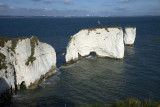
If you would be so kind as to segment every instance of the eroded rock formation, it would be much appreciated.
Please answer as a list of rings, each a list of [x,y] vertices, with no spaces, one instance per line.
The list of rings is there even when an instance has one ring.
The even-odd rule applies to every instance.
[[[77,61],[80,56],[86,56],[90,54],[90,52],[95,52],[97,56],[104,57],[108,57],[118,59],[123,59],[124,55],[124,47],[123,36],[123,32],[121,27],[98,27],[100,28],[96,28],[84,29],[80,31],[76,34],[73,36],[71,36],[70,40],[67,47],[67,52],[65,58],[67,63],[71,63]]]
[[[37,86],[39,82],[40,82],[45,78],[49,76],[55,72],[57,68],[56,67],[56,53],[54,49],[49,45],[45,43],[40,42],[37,38],[37,37],[32,36],[31,38],[21,38],[11,39],[4,37],[0,37],[0,95],[4,93],[5,91],[10,90],[14,92],[15,88],[20,89],[20,87],[22,84],[26,86],[27,90],[29,88],[33,88]]]
[[[129,45],[133,46],[135,41],[136,35],[136,27],[125,27],[125,34],[124,39],[125,45]]]

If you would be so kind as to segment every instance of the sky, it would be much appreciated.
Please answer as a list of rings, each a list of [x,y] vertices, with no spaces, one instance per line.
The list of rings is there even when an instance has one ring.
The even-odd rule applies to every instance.
[[[156,16],[160,16],[160,0],[0,0],[0,15],[5,15],[24,16],[142,16],[149,15]]]

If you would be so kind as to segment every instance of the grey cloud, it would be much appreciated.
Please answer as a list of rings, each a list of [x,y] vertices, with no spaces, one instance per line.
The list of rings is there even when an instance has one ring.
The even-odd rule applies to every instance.
[[[31,1],[38,2],[42,2],[47,4],[51,4],[53,2],[56,3],[61,3],[69,5],[67,4],[73,4],[73,0],[33,0]],[[51,2],[51,1],[52,1],[52,2]]]
[[[114,8],[116,11],[127,11],[127,8],[123,7],[118,7]]]
[[[36,8],[10,8],[9,6],[0,4],[0,15],[7,15],[22,16],[40,16],[44,15],[49,16],[80,16],[84,15],[83,16],[87,14],[91,14],[91,12],[84,10],[71,10],[67,9],[63,10],[52,9],[44,8],[38,9],[40,8],[34,9]]]
[[[100,6],[105,7],[109,7],[114,5],[111,4],[103,4]]]
[[[81,8],[85,9],[89,8],[86,6],[81,6]]]
[[[151,11],[159,11],[160,13],[160,7],[154,7],[156,8],[151,8]]]
[[[132,2],[137,0],[120,0],[121,3],[127,3]]]
[[[160,15],[160,7],[153,7],[155,8],[151,8],[148,12],[148,14],[153,15],[158,15],[156,16]]]
[[[119,15],[119,12],[123,13],[120,15],[126,15],[126,13],[121,11],[123,10],[123,11],[127,9],[119,7],[115,8],[115,9],[120,11],[99,11],[95,12],[84,10],[73,10],[69,9],[59,10],[55,9],[41,8],[42,9],[36,8],[38,9],[32,8],[10,8],[9,6],[5,5],[0,5],[1,9],[3,6],[3,10],[0,9],[0,15],[7,15],[22,16],[40,16],[44,15],[49,16],[84,16],[89,15],[99,16],[103,15],[101,16],[106,16],[113,15],[111,16],[118,15]]]
[[[31,1],[38,2],[43,0],[33,0]]]
[[[21,4],[23,2],[19,1],[14,2],[17,4]]]
[[[5,4],[0,4],[0,11],[7,10],[11,10],[16,8],[9,6]]]
[[[72,4],[74,2],[71,0],[65,0],[64,3],[67,4]]]
[[[49,0],[31,0],[35,2],[39,2],[43,1],[43,3],[50,4],[51,4],[51,1]]]
[[[8,5],[2,4],[0,4],[0,9],[4,9],[8,8]]]
[[[45,0],[44,3],[51,4],[51,1],[49,0]]]

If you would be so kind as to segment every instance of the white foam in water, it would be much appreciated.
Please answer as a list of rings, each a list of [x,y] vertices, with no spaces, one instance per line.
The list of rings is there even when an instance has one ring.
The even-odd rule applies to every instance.
[[[92,57],[93,56],[89,56],[85,58],[89,58],[88,59]]]
[[[23,97],[20,95],[15,95],[17,94],[13,95],[12,96],[12,97],[16,98]]]

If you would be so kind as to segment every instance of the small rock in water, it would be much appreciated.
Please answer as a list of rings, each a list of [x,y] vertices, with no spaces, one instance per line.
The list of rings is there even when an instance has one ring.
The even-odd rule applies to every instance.
[[[63,52],[62,54],[61,52],[61,56],[65,56],[65,52]]]

